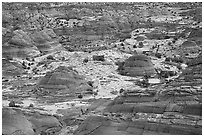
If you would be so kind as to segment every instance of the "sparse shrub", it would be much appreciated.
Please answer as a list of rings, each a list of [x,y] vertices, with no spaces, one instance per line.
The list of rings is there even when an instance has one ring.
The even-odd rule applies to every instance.
[[[170,77],[175,76],[175,72],[173,71],[169,71],[169,76],[172,76]]]
[[[104,56],[105,55],[93,55],[93,60],[98,61],[105,61]]]
[[[94,92],[93,95],[96,96],[99,94],[96,92]]]
[[[170,42],[168,42],[168,44],[170,47],[172,43]]]
[[[93,86],[93,81],[88,81],[87,84],[91,86],[92,88]]]
[[[85,91],[89,91],[90,94],[91,93],[92,94],[93,93],[93,89],[91,88],[89,88]],[[88,92],[87,92],[87,93],[88,93]]]
[[[181,65],[178,65],[177,67],[180,71],[182,69]]]
[[[185,76],[184,79],[187,83],[188,82],[192,81],[192,76],[191,75],[189,76]]]
[[[16,107],[15,103],[13,100],[11,102],[10,100],[9,107]]]
[[[70,52],[74,52],[74,49],[69,47],[66,47],[66,50]]]
[[[139,42],[139,48],[142,48],[144,46],[142,42]]]
[[[179,39],[176,37],[174,37],[174,40],[177,41]]]
[[[78,98],[82,99],[83,97],[83,95],[81,94],[77,96],[79,97]]]
[[[179,63],[183,63],[185,61],[180,57],[175,57],[171,59],[173,62]]]
[[[170,62],[171,58],[170,60],[170,57],[168,57],[164,60],[167,62]]]
[[[65,61],[65,57],[61,57],[63,58],[60,60]]]
[[[10,60],[14,60],[13,59],[11,56],[7,56],[6,59]]]
[[[54,57],[50,55],[46,57],[48,58],[46,59],[54,60]]]
[[[114,95],[117,95],[118,92],[116,91],[111,91],[110,93]]]
[[[161,53],[157,53],[154,55],[158,58],[161,58],[162,54]]]
[[[88,58],[85,58],[83,61],[83,63],[87,63],[88,62]]]
[[[170,36],[166,36],[168,35],[164,36],[164,39],[170,39]]]
[[[122,87],[119,91],[120,94],[124,92],[125,91]]]
[[[116,65],[118,65],[118,69],[119,71],[124,69],[123,68],[125,62],[116,62]]]
[[[30,107],[34,107],[34,105],[32,103],[28,106]]]
[[[26,57],[26,60],[29,61],[30,61],[30,58]]]
[[[22,65],[24,66],[22,67],[26,67],[26,65],[24,61],[23,61]]]
[[[166,74],[165,72],[163,76],[165,77],[163,78],[168,78],[169,76],[170,75],[166,72]]]

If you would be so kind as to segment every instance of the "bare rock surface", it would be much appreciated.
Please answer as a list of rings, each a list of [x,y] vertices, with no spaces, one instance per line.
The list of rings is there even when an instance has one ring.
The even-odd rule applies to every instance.
[[[2,126],[3,124],[2,130],[2,134],[7,135],[15,134],[20,135],[34,135],[34,131],[33,131],[31,122],[26,119],[26,117],[14,110],[6,108],[4,108],[2,112]]]

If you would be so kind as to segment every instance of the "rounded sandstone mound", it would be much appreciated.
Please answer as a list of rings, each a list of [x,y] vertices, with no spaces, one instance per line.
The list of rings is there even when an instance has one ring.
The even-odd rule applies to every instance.
[[[60,45],[59,40],[57,36],[52,29],[44,29],[44,30],[37,32],[34,33],[30,35],[30,36],[34,42],[36,47],[41,51],[44,52],[48,52],[57,50],[61,48],[61,43]]]
[[[197,44],[193,41],[184,41],[181,46],[183,48],[188,48],[193,47],[193,48],[197,46]]]
[[[78,72],[70,68],[63,66],[57,67],[54,71],[48,72],[47,73],[40,81],[38,84],[39,88],[46,90],[53,91],[61,90],[65,90],[68,93],[72,93],[84,91],[90,90],[93,88],[91,87],[90,87],[84,77],[78,74]]]
[[[152,63],[149,57],[145,55],[135,55],[130,57],[124,62],[124,66],[123,64],[122,69],[119,70],[120,73],[124,75],[136,77],[134,76],[142,76],[146,75],[151,76],[155,74],[156,74],[156,72]]]
[[[15,76],[22,75],[24,72],[25,74],[25,70],[24,70],[22,65],[14,62],[12,62],[6,59],[2,59],[2,76],[6,76],[4,77],[11,76]]]
[[[12,37],[7,43],[3,44],[2,48],[3,50],[2,55],[8,57],[6,56],[13,57],[17,57],[21,58],[30,57],[30,56],[32,57],[40,54],[39,50],[38,49],[34,44],[32,40],[29,36],[29,33],[26,32],[22,30],[16,30],[10,35],[14,35]]]
[[[181,46],[181,48],[182,54],[187,55],[190,53],[191,54],[199,53],[201,50],[202,49],[198,46],[197,45],[194,41],[190,41],[186,40],[188,41],[184,41]]]
[[[59,43],[59,39],[52,29],[45,29],[41,31],[37,31],[33,33],[29,33],[22,30],[15,30],[12,37],[7,43],[3,44],[3,56],[8,57],[6,56],[13,57],[23,58],[28,57],[33,57],[38,55],[42,52],[49,52],[58,51],[63,49],[62,45]]]

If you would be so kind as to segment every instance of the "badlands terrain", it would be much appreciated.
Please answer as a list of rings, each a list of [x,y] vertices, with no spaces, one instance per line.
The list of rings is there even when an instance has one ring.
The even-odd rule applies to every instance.
[[[106,3],[75,2],[71,3],[63,2],[37,3],[14,3],[2,3],[2,135],[9,135],[98,135],[195,135],[202,135],[202,2],[189,3],[165,2]]]

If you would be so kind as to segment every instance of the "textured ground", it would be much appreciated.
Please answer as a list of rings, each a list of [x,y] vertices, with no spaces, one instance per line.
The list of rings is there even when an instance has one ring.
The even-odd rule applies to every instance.
[[[33,3],[3,3],[2,18],[2,78],[3,134],[54,134],[58,135],[77,134],[91,134],[100,135],[111,134],[154,135],[180,135],[202,135],[202,15],[202,3],[152,3]],[[157,72],[156,77],[148,79],[151,83],[147,86],[142,85],[143,76],[126,76],[119,73],[120,64],[125,62],[129,57],[136,54],[144,54],[148,56]],[[105,56],[102,60],[94,59],[94,56]],[[190,44],[184,44],[187,40]],[[56,70],[60,67],[65,68]]]

